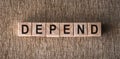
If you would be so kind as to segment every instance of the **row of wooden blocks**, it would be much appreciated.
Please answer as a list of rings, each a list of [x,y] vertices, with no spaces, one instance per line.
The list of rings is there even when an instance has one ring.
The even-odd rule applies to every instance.
[[[83,23],[39,23],[25,22],[20,22],[22,23],[18,23],[18,36],[32,36],[47,37],[86,37],[93,36],[97,37],[101,36],[101,22],[97,22]]]

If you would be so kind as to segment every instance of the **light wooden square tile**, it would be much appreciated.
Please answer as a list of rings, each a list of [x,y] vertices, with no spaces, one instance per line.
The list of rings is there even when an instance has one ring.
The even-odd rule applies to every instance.
[[[59,37],[59,23],[46,23],[46,37]]]
[[[94,37],[98,36],[101,36],[101,23],[100,22],[96,22],[94,23],[88,23],[88,36],[96,36]]]
[[[60,26],[60,37],[73,37],[73,32],[74,30],[73,25],[75,24],[71,23],[61,23]]]
[[[46,37],[45,36],[45,23],[32,23],[32,36]]]
[[[24,23],[20,22],[22,23],[18,23],[18,36],[31,36],[31,22],[22,22]]]
[[[87,27],[88,29],[87,25],[89,24],[85,23],[74,23],[74,37],[87,37],[87,31],[88,33]]]

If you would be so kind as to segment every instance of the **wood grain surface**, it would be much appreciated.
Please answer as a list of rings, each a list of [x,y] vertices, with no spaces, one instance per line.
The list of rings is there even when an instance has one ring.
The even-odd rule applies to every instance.
[[[120,0],[0,0],[0,59],[120,59]],[[102,36],[100,37],[87,37],[83,38],[77,37],[69,37],[61,38],[63,37],[57,38],[49,38],[43,37],[45,38],[37,37],[19,37],[17,34],[17,29],[18,31],[17,23],[20,22],[66,22],[102,22]]]

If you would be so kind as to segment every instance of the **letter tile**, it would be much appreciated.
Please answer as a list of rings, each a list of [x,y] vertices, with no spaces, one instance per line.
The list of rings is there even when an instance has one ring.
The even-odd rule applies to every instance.
[[[87,30],[88,26],[87,28],[87,23],[74,23],[74,37],[86,37],[87,35]]]
[[[71,23],[61,23],[60,26],[60,37],[73,37],[73,32],[74,30],[73,25],[75,24]]]
[[[46,37],[59,37],[59,23],[47,23],[46,26]]]
[[[94,23],[88,23],[88,36],[96,36],[94,37],[98,36],[101,36],[101,23],[100,22],[96,22]]]
[[[31,22],[22,22],[24,23],[20,22],[22,23],[18,23],[18,36],[31,36]]]
[[[32,23],[32,36],[46,37],[45,36],[45,23]]]

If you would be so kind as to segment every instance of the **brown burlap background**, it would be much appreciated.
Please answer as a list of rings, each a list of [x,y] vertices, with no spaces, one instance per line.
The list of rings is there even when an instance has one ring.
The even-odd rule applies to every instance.
[[[120,0],[0,0],[0,59],[120,59]],[[85,37],[79,38],[81,37],[71,38],[67,37],[63,38],[51,38],[31,37],[18,37],[17,34],[17,23],[20,22],[102,22],[102,36],[100,37]]]

